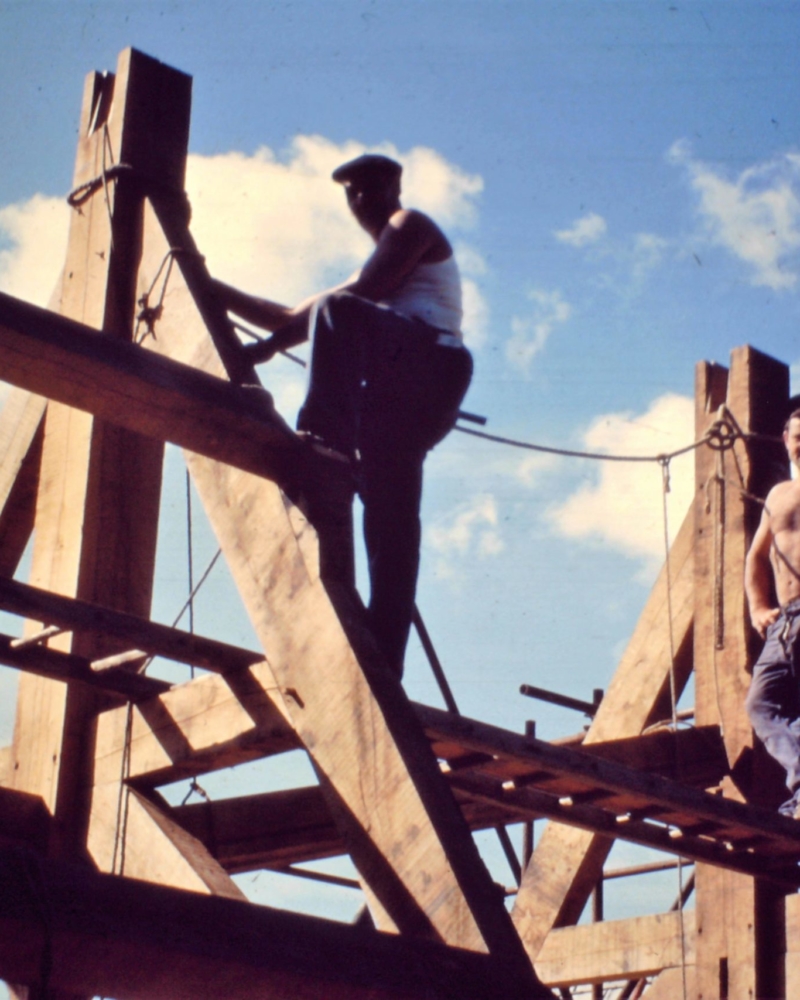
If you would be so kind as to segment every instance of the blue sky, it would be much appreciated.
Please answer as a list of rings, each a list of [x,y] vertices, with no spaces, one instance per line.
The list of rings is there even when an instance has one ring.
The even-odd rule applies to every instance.
[[[488,416],[492,433],[563,447],[652,454],[690,442],[693,365],[702,358],[726,362],[731,348],[746,342],[795,366],[800,298],[800,84],[797,71],[800,15],[796,3],[500,0],[94,3],[6,2],[0,5],[0,132],[0,289],[46,302],[62,253],[83,75],[93,69],[114,69],[119,50],[131,44],[195,77],[188,187],[195,235],[215,274],[265,295],[291,301],[348,275],[368,248],[327,177],[335,163],[364,148],[388,150],[406,163],[406,201],[433,214],[453,239],[469,290],[465,334],[475,353],[476,376],[465,407]],[[419,602],[463,712],[516,730],[533,717],[545,739],[579,729],[581,718],[519,697],[524,681],[585,698],[607,685],[664,553],[658,466],[613,467],[530,455],[453,434],[428,460]],[[186,586],[184,504],[179,455],[170,455],[154,616],[171,621]],[[196,629],[232,641],[253,642],[223,568],[217,568],[197,606]],[[281,360],[260,369],[263,380],[289,416],[303,395],[300,370]],[[674,534],[693,492],[691,459],[674,463],[669,519]],[[412,698],[440,704],[418,649],[410,649],[406,686]],[[7,675],[0,717],[0,743],[10,739],[14,678]],[[214,542],[199,525],[195,565],[213,556]]]

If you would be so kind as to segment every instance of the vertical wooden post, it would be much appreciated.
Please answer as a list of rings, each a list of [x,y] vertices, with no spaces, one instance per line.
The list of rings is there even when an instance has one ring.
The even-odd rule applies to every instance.
[[[787,472],[780,462],[780,446],[737,441],[731,450],[715,451],[705,446],[696,452],[694,650],[696,723],[721,725],[732,776],[723,782],[722,795],[763,803],[768,768],[762,755],[753,753],[753,736],[744,706],[753,654],[753,640],[743,587],[744,559],[762,509],[745,494],[764,496],[771,484]],[[696,872],[697,956],[696,997],[705,999],[721,997],[737,1000],[784,995],[780,986],[782,962],[780,936],[774,933],[780,900],[773,891],[750,878],[701,864]],[[788,395],[788,368],[746,346],[732,351],[730,375],[718,365],[699,364],[696,379],[696,435],[700,438],[717,417],[723,402],[744,432],[780,433]]]
[[[190,78],[131,49],[120,55],[117,75],[90,74],[85,85],[74,184],[86,197],[74,208],[59,304],[60,312],[102,330],[108,336],[131,340],[134,327],[136,275],[140,253],[143,185],[171,181],[182,187],[189,125]],[[161,484],[163,444],[130,433],[79,412],[52,403],[48,406],[35,525],[32,583],[47,589],[144,615],[149,615]],[[24,674],[21,679],[14,739],[14,786],[41,795],[55,815],[53,853],[68,855],[82,854],[85,845],[97,699],[74,687]],[[110,650],[104,643],[66,635],[53,644],[93,658]]]

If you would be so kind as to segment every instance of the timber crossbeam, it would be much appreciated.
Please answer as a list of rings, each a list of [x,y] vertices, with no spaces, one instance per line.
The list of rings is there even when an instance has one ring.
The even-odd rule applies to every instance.
[[[307,1000],[324,996],[329,1000],[400,1000],[423,996],[443,1000],[456,996],[481,1000],[509,995],[503,963],[485,954],[447,947],[435,942],[377,932],[237,901],[174,889],[40,859],[22,851],[0,851],[0,978],[75,994],[112,996],[124,1000],[146,996],[152,1000],[169,1000],[188,995],[197,1000],[217,1000],[221,995],[244,1000]]]
[[[140,650],[151,656],[156,656],[223,674],[244,669],[264,660],[264,654],[148,620],[135,615],[110,609],[94,603],[67,597],[0,576],[0,610],[48,625],[55,625],[65,630],[89,632],[120,642],[120,650]]]

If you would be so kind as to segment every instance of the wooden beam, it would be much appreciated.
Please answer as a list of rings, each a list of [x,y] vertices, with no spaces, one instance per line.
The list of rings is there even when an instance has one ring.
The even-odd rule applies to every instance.
[[[10,577],[14,575],[33,531],[41,461],[47,400],[16,387],[11,387],[0,415],[0,575]],[[51,310],[58,311],[64,279],[63,272],[59,278],[48,305]]]
[[[520,995],[503,964],[490,956],[446,947],[440,944],[385,934],[230,899],[205,896],[46,861],[24,861],[19,853],[0,852],[0,978],[42,987],[43,969],[50,989],[129,1000],[171,1000],[188,995],[197,1000],[217,1000],[222,996],[248,1000],[408,1000],[414,996],[442,1000],[458,996],[481,1000]],[[42,921],[42,897],[47,900],[47,923]]]
[[[12,747],[9,745],[0,747],[0,786],[6,787],[11,785],[13,777],[13,760]]]
[[[64,629],[100,635],[122,650],[141,649],[148,654],[222,673],[241,670],[263,660],[263,654],[150,621],[139,616],[119,611],[97,604],[66,597],[12,580],[0,578],[0,609],[48,625],[56,625]]]
[[[36,586],[89,600],[101,599],[110,606],[145,615],[149,612],[160,494],[163,444],[60,405],[48,405],[37,506],[31,579]],[[24,673],[20,681],[15,732],[15,785],[43,796],[55,816],[53,849],[71,856],[84,852],[97,698],[83,685],[65,685]],[[64,315],[103,331],[95,339],[124,341],[131,339],[135,304],[133,277],[141,233],[141,192],[132,178],[119,176],[95,187],[97,192],[73,211],[58,308]],[[179,80],[165,67],[128,49],[120,57],[117,76],[89,75],[85,88],[74,179],[76,187],[98,177],[121,151],[146,132],[160,149],[160,137],[133,92],[143,76],[158,77],[162,99],[188,111],[186,77]],[[101,641],[79,636],[53,639],[55,647],[93,660],[105,654]],[[173,128],[166,115],[161,125]],[[138,169],[135,154],[130,168]]]
[[[89,845],[92,856],[100,870],[186,890],[244,900],[245,896],[202,842],[177,824],[167,811],[134,790],[117,785],[95,790]]]
[[[157,696],[170,688],[169,683],[126,671],[122,668],[114,667],[99,671],[93,670],[91,663],[87,658],[67,653],[41,645],[34,645],[18,648],[14,646],[15,638],[0,634],[0,663],[39,677],[66,683],[77,682],[88,687],[133,701],[144,701]],[[116,697],[112,703],[119,703]]]
[[[731,452],[700,449],[696,452],[695,551],[695,703],[697,724],[719,724],[723,732],[733,778],[722,782],[723,795],[767,804],[774,789],[762,756],[753,753],[753,736],[744,705],[749,680],[747,669],[755,651],[743,587],[745,557],[762,508],[744,495],[764,496],[776,479],[786,475],[786,458],[781,445],[736,441]],[[774,915],[783,903],[774,888],[740,875],[699,864],[696,873],[696,907],[698,934],[697,989],[700,995],[757,996],[782,996],[782,930]],[[779,436],[785,417],[789,391],[788,367],[745,346],[732,351],[729,377],[719,365],[699,364],[696,375],[696,430],[699,437],[718,415],[718,408],[723,402],[742,431]]]
[[[195,803],[173,809],[172,814],[176,821],[205,843],[227,871],[233,872],[280,866],[344,853],[344,846],[318,786],[208,802]],[[499,799],[472,798],[467,790],[455,787],[456,799],[468,824],[473,831],[520,820],[518,812]],[[683,744],[681,754],[697,747],[704,749],[704,733],[696,730],[682,730],[680,736],[690,737]],[[443,727],[431,728],[427,709],[423,706],[414,706],[435,746]],[[700,759],[699,781],[714,773]],[[640,737],[646,751],[648,744],[663,742],[649,737]],[[670,753],[674,758],[674,743],[656,748]],[[593,751],[608,749],[609,744],[593,744]],[[612,741],[613,753],[620,753],[620,747]],[[673,736],[667,732],[653,736]],[[455,772],[454,781],[459,777],[460,770]],[[653,762],[657,768],[659,761],[657,757]]]
[[[800,895],[795,894],[785,897],[785,938],[786,948],[785,971],[785,997],[800,996]]]
[[[418,935],[433,935],[445,941],[500,956],[533,994],[547,994],[537,982],[518,939],[398,680],[386,668],[364,626],[363,609],[345,573],[333,579],[315,533],[299,509],[272,483],[189,452],[188,466],[267,658],[291,721],[317,769],[323,790],[364,883],[380,926]],[[193,274],[176,261],[156,337],[146,345],[176,357],[192,357],[208,371],[219,373],[223,363],[208,333],[192,289]],[[140,283],[147,287],[170,245],[186,246],[189,236],[169,207],[153,200],[154,213],[146,215]],[[335,501],[320,489],[321,509],[336,509],[345,551],[351,549],[350,491]],[[336,567],[347,566],[347,558],[335,556]],[[360,646],[357,659],[350,641]]]
[[[459,756],[476,758],[469,768],[510,779],[540,768],[544,756],[563,763],[576,775],[584,766],[586,774],[603,772],[603,760],[612,768],[615,763],[633,770],[705,788],[727,773],[727,763],[719,729],[715,725],[675,731],[663,730],[634,737],[582,743],[575,746],[565,746],[538,740],[479,721],[415,703],[415,710],[438,757],[444,759],[455,769],[459,769]],[[553,780],[558,775],[558,768],[554,763]],[[483,755],[484,761],[474,755]]]
[[[0,416],[0,576],[13,576],[30,538],[33,527],[38,486],[43,436],[43,419],[47,400],[14,387],[10,392]]]
[[[269,868],[281,869],[288,865],[345,854],[346,848],[319,787],[310,787],[195,803],[173,808],[170,813],[177,823],[204,843],[227,871],[233,873]],[[471,831],[489,829],[510,821],[517,822],[517,814],[499,803],[476,799],[456,789],[455,798]]]
[[[694,965],[687,965],[686,968],[674,967],[665,969],[659,974],[648,988],[647,995],[648,1000],[672,1000],[685,996],[693,998],[696,996],[695,975],[696,971]]]
[[[513,919],[531,957],[535,957],[552,927],[576,922],[600,873],[613,841],[578,829],[548,823],[526,870],[513,910]],[[668,717],[671,663],[668,603],[668,580],[665,566],[660,574],[583,744],[639,735],[651,721]],[[691,671],[691,640],[694,605],[693,523],[690,513],[672,544],[669,561],[671,586],[672,630],[676,652],[675,680],[679,695]]]
[[[97,747],[94,780],[96,786],[119,781],[124,749],[129,746],[128,779],[139,787],[153,787],[272,754],[300,748],[301,744],[284,711],[281,695],[265,663],[226,676],[206,675],[178,686],[156,699],[133,708],[129,731],[127,710],[114,710],[104,713],[98,721]]]
[[[304,450],[300,441],[275,413],[269,393],[232,386],[217,375],[211,375],[129,343],[104,337],[97,329],[0,293],[0,361],[6,381],[136,432],[194,450],[261,475],[275,475],[278,469],[285,470]]]
[[[637,979],[656,974],[665,969],[694,963],[694,914],[690,911],[683,914],[673,912],[562,928],[552,931],[538,957],[537,968],[541,977],[550,987],[563,987],[623,979]]]

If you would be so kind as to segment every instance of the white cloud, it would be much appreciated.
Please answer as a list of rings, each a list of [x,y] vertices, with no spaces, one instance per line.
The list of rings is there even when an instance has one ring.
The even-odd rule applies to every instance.
[[[533,305],[531,315],[524,317],[514,316],[511,321],[512,337],[506,342],[506,355],[509,361],[524,372],[528,371],[535,356],[541,352],[555,327],[566,322],[572,314],[572,308],[558,290],[549,291],[534,289],[527,294]]]
[[[648,233],[639,233],[634,236],[630,254],[630,267],[632,276],[637,283],[645,278],[647,274],[661,263],[664,253],[669,246],[668,241],[654,234]]]
[[[65,199],[48,197],[38,194],[27,201],[0,208],[0,273],[0,290],[41,306],[46,306],[59,278],[65,257],[70,211]]]
[[[372,240],[353,222],[341,189],[329,176],[337,165],[364,152],[366,147],[357,142],[333,143],[319,136],[297,136],[283,155],[264,147],[251,156],[233,152],[208,157],[190,154],[187,167],[187,191],[192,207],[191,230],[212,274],[240,288],[291,304],[347,278],[372,250]],[[36,195],[28,201],[0,209],[0,290],[46,306],[64,263],[70,210],[64,199]],[[403,154],[390,144],[372,148],[404,163],[403,186],[407,203],[431,214],[448,232],[468,230],[475,222],[482,178],[465,173],[434,150],[418,146]],[[458,242],[458,258],[464,274],[465,335],[471,348],[479,348],[486,338],[489,310],[477,282],[486,267],[476,248]],[[302,384],[295,370],[270,366],[267,382],[281,404],[295,408]]]
[[[658,565],[664,558],[663,498],[661,467],[656,463],[630,463],[600,462],[596,476],[548,513],[557,530],[568,537],[595,540],[647,561],[649,567]],[[585,434],[584,445],[590,451],[621,455],[656,455],[669,453],[694,441],[694,403],[689,397],[667,394],[655,400],[647,412],[638,416],[628,413],[609,414],[597,418]],[[668,517],[671,535],[675,536],[694,494],[694,454],[690,452],[670,462],[670,492],[668,496]]]
[[[452,561],[455,557],[485,557],[497,555],[506,548],[498,529],[498,515],[496,502],[492,494],[481,494],[460,505],[448,514],[438,519],[427,531],[427,540],[430,546],[440,557],[437,568],[438,573],[443,576],[454,576]]]
[[[542,473],[550,473],[561,465],[563,460],[558,456],[552,454],[539,452],[531,452],[517,463],[513,471],[514,478],[526,486],[533,487],[537,486]]]
[[[686,169],[692,187],[699,197],[698,209],[711,242],[724,248],[751,268],[753,284],[777,289],[793,287],[797,283],[800,263],[800,154],[786,154],[745,169],[732,180],[711,166],[693,158],[688,143],[680,141],[671,146],[668,160]]]
[[[554,232],[557,241],[576,247],[582,247],[596,242],[604,236],[607,230],[607,224],[604,218],[596,213],[592,212],[576,220],[571,228]]]
[[[265,146],[249,157],[235,152],[209,157],[191,155],[187,171],[187,189],[193,209],[192,232],[201,251],[206,255],[210,270],[230,283],[277,300],[293,303],[312,293],[347,278],[373,248],[370,238],[353,222],[340,187],[331,181],[331,173],[340,163],[365,151],[366,147],[353,141],[338,145],[320,136],[297,136],[281,157]],[[431,149],[417,147],[404,154],[388,143],[370,150],[394,157],[404,164],[403,196],[407,203],[429,213],[447,229],[469,229],[476,217],[475,199],[483,187],[480,177],[466,174]]]

